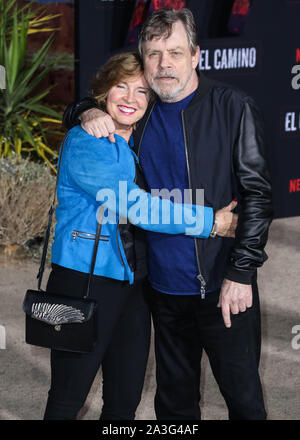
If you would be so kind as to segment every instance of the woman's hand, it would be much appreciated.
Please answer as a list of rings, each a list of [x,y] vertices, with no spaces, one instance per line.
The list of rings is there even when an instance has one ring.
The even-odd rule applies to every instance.
[[[116,129],[113,121],[110,115],[97,108],[92,108],[82,113],[81,118],[81,127],[89,134],[98,138],[107,137],[111,142],[115,142],[114,135]]]
[[[232,201],[231,203],[216,212],[215,217],[217,221],[217,235],[223,237],[229,237],[234,238],[238,220],[238,215],[231,212],[237,205],[237,201]]]

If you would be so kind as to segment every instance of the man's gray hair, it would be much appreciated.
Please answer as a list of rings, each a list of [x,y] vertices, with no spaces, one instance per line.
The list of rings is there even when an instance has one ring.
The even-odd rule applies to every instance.
[[[150,41],[154,38],[161,38],[159,37],[167,38],[171,35],[174,22],[182,21],[186,31],[191,52],[194,56],[196,52],[197,44],[197,39],[196,26],[192,12],[187,7],[180,10],[170,9],[163,9],[154,11],[145,22],[139,35],[138,49],[141,56],[142,56],[142,46],[145,41]]]

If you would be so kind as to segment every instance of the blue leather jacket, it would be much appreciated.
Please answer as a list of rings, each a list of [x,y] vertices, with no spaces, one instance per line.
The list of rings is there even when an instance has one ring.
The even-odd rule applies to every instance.
[[[185,233],[200,238],[207,238],[212,228],[213,220],[213,208],[186,204],[181,205],[159,197],[153,197],[135,184],[135,163],[137,157],[124,138],[115,134],[116,143],[112,143],[106,138],[98,139],[88,134],[79,126],[75,126],[68,133],[65,139],[58,184],[57,195],[59,204],[56,210],[57,223],[55,231],[55,238],[52,248],[52,262],[59,265],[89,274],[97,225],[97,212],[100,206],[105,209],[105,216],[101,228],[101,233],[94,274],[121,280],[127,280],[132,284],[134,280],[134,274],[127,261],[120,235],[118,225],[126,219],[133,224],[146,230],[172,234],[180,234]],[[180,223],[176,216],[181,208],[183,209]],[[169,221],[163,215],[170,212]]]

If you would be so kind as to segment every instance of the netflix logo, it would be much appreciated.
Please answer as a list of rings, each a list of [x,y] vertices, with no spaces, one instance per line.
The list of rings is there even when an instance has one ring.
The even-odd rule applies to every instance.
[[[300,192],[300,178],[296,178],[298,179],[291,179],[289,185],[289,192],[291,193]]]

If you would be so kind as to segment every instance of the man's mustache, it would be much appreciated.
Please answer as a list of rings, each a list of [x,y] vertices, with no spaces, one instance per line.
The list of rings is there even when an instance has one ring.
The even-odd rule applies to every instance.
[[[160,72],[154,76],[154,79],[166,78],[170,78],[179,79],[179,77],[176,73],[168,71],[169,72]]]

